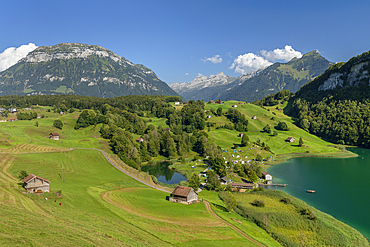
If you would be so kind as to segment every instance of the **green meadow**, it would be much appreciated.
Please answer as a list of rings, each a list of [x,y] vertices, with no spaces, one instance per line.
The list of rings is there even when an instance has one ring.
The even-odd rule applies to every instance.
[[[228,212],[216,192],[202,191],[198,196],[210,202],[213,210],[222,220],[216,218],[209,213],[203,203],[188,205],[172,203],[165,199],[171,194],[153,189],[126,175],[112,166],[98,149],[105,151],[110,160],[127,172],[145,182],[154,185],[149,175],[127,166],[109,149],[108,140],[101,138],[99,133],[100,125],[75,130],[74,126],[80,112],[63,114],[48,112],[50,108],[39,106],[35,110],[45,117],[39,119],[0,123],[0,244],[5,246],[173,246],[256,246],[226,224],[225,221],[235,226],[248,235],[266,246],[280,246],[263,227],[257,226],[253,220],[244,217],[232,211]],[[328,147],[328,143],[294,126],[291,119],[272,114],[273,110],[268,111],[251,104],[238,104],[238,109],[249,117],[256,115],[258,120],[249,120],[250,130],[246,133],[250,138],[250,144],[240,149],[239,155],[252,157],[259,153],[265,157],[273,156],[278,160],[279,156],[300,154],[315,155],[350,155],[335,147]],[[17,175],[23,170],[50,180],[51,192],[42,194],[25,194]],[[241,142],[236,131],[211,127],[208,132],[210,139],[223,148],[227,157],[233,149],[233,145]],[[173,164],[174,168],[184,172],[187,176],[205,169],[208,166],[201,162],[191,160],[195,153],[191,152],[186,157],[185,165],[180,162]],[[283,119],[291,126],[291,131],[278,131],[278,137],[260,132],[266,124],[276,125],[279,120]],[[297,143],[285,144],[286,136],[302,137],[305,143],[305,147],[297,147]],[[166,127],[165,119],[149,118],[147,124]],[[249,206],[250,198],[241,194],[235,194],[241,205]],[[259,139],[271,146],[271,152],[262,149],[254,144]],[[209,120],[221,125],[228,122],[225,116],[213,117]],[[50,132],[57,132],[61,135],[59,142],[48,138]],[[62,130],[53,127],[54,119],[60,119],[64,125]],[[224,112],[237,102],[227,101],[222,107]],[[278,228],[290,237],[297,233]],[[218,108],[218,104],[207,104],[205,109]],[[155,185],[169,191],[173,189]],[[192,165],[198,167],[193,170]]]

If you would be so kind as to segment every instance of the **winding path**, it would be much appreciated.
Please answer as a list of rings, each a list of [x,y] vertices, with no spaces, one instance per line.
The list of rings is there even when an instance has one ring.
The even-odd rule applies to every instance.
[[[250,241],[259,246],[266,247],[266,246],[260,243],[254,239],[249,236],[238,228],[220,217],[215,213],[213,211],[208,201],[203,201],[206,207],[206,208],[210,214],[221,221],[222,221],[227,225],[237,232],[245,238]]]
[[[223,222],[241,235],[248,240],[255,244],[259,246],[266,247],[266,246],[260,243],[254,239],[249,236],[238,228],[220,217],[216,214],[213,211],[208,201],[203,201],[205,205],[208,212],[217,219]],[[108,162],[114,167],[128,176],[145,185],[150,187],[164,192],[169,193],[169,192],[161,188],[157,188],[157,187],[147,183],[131,175],[113,163],[106,154],[103,150],[94,148],[70,148],[69,150],[81,149],[85,149],[98,151],[101,152]]]

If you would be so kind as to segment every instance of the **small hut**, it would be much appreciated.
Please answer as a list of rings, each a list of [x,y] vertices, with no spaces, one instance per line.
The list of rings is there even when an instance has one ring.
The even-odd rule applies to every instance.
[[[193,188],[182,186],[177,186],[173,192],[171,194],[171,198],[170,196],[169,201],[178,203],[189,204],[197,202],[198,198],[197,199],[198,194],[195,192]]]
[[[24,183],[24,188],[29,192],[34,193],[45,192],[49,192],[49,185],[50,181],[48,181],[48,180],[32,174],[31,174],[22,180]]]
[[[55,132],[53,132],[49,134],[49,138],[53,140],[59,140],[59,134]]]

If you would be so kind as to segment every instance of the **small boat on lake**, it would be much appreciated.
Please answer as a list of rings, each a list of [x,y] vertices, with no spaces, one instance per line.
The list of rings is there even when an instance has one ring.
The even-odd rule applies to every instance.
[[[311,193],[315,193],[317,191],[313,190],[306,190],[306,192]]]

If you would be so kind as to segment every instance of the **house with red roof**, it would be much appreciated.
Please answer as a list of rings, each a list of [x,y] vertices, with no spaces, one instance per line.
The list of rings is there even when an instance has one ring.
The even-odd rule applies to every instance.
[[[40,177],[33,174],[31,174],[22,180],[24,183],[24,188],[28,191],[26,192],[34,193],[38,193],[49,192],[49,187],[50,181],[46,179]]]

